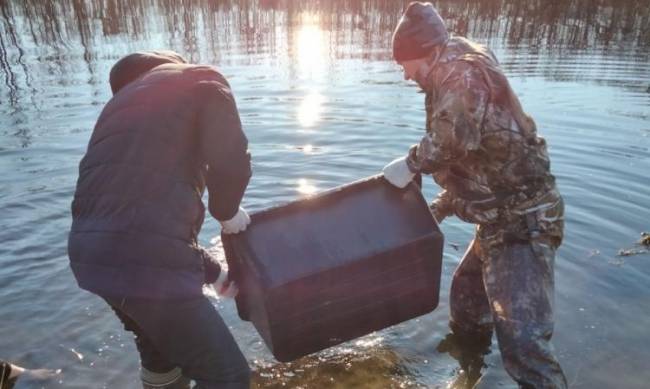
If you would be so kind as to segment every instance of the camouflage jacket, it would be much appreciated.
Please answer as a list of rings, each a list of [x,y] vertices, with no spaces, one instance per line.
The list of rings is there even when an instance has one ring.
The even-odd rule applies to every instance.
[[[491,51],[464,38],[454,37],[438,52],[426,81],[426,134],[418,145],[412,146],[407,159],[410,170],[432,175],[437,183],[444,189],[436,201],[437,212],[445,215],[454,214],[468,222],[488,225],[507,221],[514,215],[523,215],[530,211],[561,205],[561,197],[555,187],[555,179],[551,173],[545,140],[537,135],[535,123],[523,110]]]

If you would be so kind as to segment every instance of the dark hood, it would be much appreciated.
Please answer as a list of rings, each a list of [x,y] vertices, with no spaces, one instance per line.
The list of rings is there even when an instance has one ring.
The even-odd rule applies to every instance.
[[[178,54],[172,51],[153,51],[149,52],[137,52],[126,56],[121,59],[111,68],[109,80],[112,92],[114,95],[126,85],[138,78],[145,73],[154,68],[160,65],[170,63],[186,63],[185,59]]]

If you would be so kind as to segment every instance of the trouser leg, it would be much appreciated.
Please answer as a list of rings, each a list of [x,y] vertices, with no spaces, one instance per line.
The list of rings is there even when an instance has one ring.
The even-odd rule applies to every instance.
[[[484,356],[489,350],[492,334],[492,318],[483,282],[481,261],[479,245],[475,239],[469,246],[453,276],[450,294],[450,326],[452,333],[447,335],[440,343],[436,349],[440,352],[446,352],[458,361],[462,370],[457,382],[462,382],[464,386],[470,386],[481,377],[481,371],[484,366]]]
[[[160,353],[135,321],[128,316],[120,307],[122,302],[114,301],[108,299],[106,300],[122,323],[125,330],[132,332],[134,335],[134,341],[141,358],[141,378],[144,389],[158,388],[161,389],[190,389],[190,380],[183,376],[180,368],[176,366]]]
[[[554,354],[553,348],[550,342],[553,331],[554,276],[553,272],[555,248],[548,240],[540,239],[530,242],[508,243],[494,246],[484,253],[484,281],[489,302],[492,309],[497,337],[505,368],[515,381],[523,388],[567,388],[567,383],[562,370]]]
[[[450,327],[456,334],[490,334],[492,330],[492,317],[483,280],[480,246],[475,238],[470,244],[464,256],[453,275],[450,293]]]
[[[179,367],[182,371],[182,376],[195,380],[197,389],[241,389],[250,387],[250,370],[246,361],[225,324],[216,310],[206,297],[185,301],[145,301],[137,299],[126,299],[121,305],[121,310],[135,323],[157,351],[174,366]]]

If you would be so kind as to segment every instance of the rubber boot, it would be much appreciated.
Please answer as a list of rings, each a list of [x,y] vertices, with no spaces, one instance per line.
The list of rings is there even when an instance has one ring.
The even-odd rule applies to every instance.
[[[183,376],[180,368],[177,367],[165,373],[158,373],[147,370],[143,366],[141,373],[141,377],[143,389],[190,389],[190,379]]]

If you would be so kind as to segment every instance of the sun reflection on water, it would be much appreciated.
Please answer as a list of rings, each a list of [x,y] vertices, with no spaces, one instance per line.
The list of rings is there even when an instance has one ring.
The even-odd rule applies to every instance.
[[[297,118],[300,126],[305,128],[314,126],[320,119],[325,97],[320,93],[318,84],[324,77],[328,56],[325,33],[320,26],[320,18],[318,14],[304,13],[300,15],[299,27],[295,30],[290,52],[294,63],[297,64],[298,74],[301,83],[308,92],[303,98],[297,109]]]
[[[302,178],[298,180],[298,184],[297,191],[302,194],[309,195],[311,195],[317,192],[317,190],[316,186],[312,185],[307,179]]]
[[[301,77],[306,78],[314,78],[324,74],[326,64],[325,61],[326,57],[324,41],[324,34],[322,29],[311,19],[307,18],[303,20],[305,24],[296,31],[296,38],[293,52],[298,66]]]
[[[304,98],[300,105],[299,105],[297,114],[299,123],[303,127],[312,127],[320,120],[323,107],[322,106],[325,99],[320,93],[316,92],[312,92]]]

